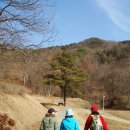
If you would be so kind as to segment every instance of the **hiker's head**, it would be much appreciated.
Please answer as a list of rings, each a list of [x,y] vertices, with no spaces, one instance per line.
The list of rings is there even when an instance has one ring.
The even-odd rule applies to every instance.
[[[51,114],[55,114],[57,112],[54,108],[50,108],[49,110],[48,108],[48,113]]]
[[[66,111],[66,115],[64,116],[69,117],[73,117],[74,113],[72,109],[67,109]]]
[[[98,112],[98,106],[96,105],[92,105],[90,110],[93,112]]]

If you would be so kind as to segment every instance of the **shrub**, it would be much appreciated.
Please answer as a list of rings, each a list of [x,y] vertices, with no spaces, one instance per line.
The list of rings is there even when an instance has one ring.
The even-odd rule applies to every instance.
[[[0,130],[11,130],[12,127],[15,126],[16,123],[13,119],[9,118],[7,114],[3,113],[1,114],[0,115]]]

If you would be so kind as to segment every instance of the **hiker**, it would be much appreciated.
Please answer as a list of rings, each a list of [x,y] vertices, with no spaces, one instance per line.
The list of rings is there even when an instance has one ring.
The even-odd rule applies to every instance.
[[[65,117],[62,121],[60,126],[60,130],[80,130],[78,123],[78,121],[73,117],[74,113],[72,109],[67,109],[66,112]]]
[[[58,123],[56,117],[56,112],[57,112],[54,108],[50,108],[49,110],[48,108],[48,113],[46,113],[41,123],[40,130],[59,130]]]
[[[84,130],[88,130],[90,127],[90,130],[108,130],[107,124],[106,123],[103,117],[103,116],[100,115],[98,111],[98,106],[94,105],[93,105],[90,110],[91,110],[91,113],[88,117],[85,124]]]

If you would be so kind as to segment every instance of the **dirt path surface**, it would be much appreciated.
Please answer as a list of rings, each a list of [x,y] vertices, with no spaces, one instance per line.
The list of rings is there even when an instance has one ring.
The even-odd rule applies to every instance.
[[[84,126],[86,120],[88,115],[90,114],[90,110],[88,109],[77,108],[73,108],[75,115],[74,113],[74,117],[78,120],[81,130],[83,130]],[[103,117],[111,120],[116,121],[123,123],[130,124],[130,120],[128,120],[115,116],[112,115],[105,112],[103,113],[101,110],[100,112]],[[60,124],[65,115],[65,110],[67,109],[63,108],[59,110],[57,114],[57,118],[59,122],[59,124]]]
[[[101,111],[99,111],[104,118],[106,118],[117,121],[124,123],[130,124],[130,120],[125,119],[115,116],[111,114],[109,114],[100,110]],[[81,112],[81,110],[82,110],[82,113],[86,114],[84,113],[90,114],[90,110],[88,109],[80,109],[80,110],[76,110],[77,112]]]

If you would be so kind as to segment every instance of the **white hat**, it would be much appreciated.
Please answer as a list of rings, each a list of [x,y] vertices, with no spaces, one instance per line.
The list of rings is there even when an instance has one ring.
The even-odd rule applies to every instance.
[[[74,113],[72,109],[67,109],[66,112],[66,116],[70,116],[74,115]]]

